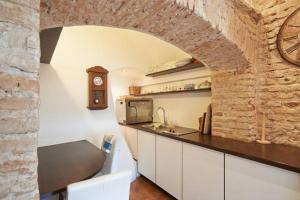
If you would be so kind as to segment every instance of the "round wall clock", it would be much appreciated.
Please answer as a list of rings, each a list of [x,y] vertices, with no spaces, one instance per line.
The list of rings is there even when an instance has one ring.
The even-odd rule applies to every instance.
[[[97,76],[95,78],[94,76],[93,83],[97,86],[99,86],[103,84],[103,81],[101,77]]]
[[[282,26],[278,34],[277,41],[277,43],[278,49],[282,57],[289,62],[298,66],[300,66],[300,8],[299,8],[291,14],[286,20]]]

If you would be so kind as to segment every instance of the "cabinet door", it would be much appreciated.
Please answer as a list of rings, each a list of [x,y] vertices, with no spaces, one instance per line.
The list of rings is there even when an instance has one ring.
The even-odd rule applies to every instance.
[[[166,191],[173,196],[178,199],[182,199],[182,142],[160,136],[156,136],[156,184],[158,185]]]
[[[185,143],[183,143],[183,200],[224,200],[224,153],[219,152],[197,146]]]
[[[126,127],[125,132],[125,138],[131,152],[134,159],[137,160],[138,160],[138,145],[137,147],[138,141],[138,131],[139,130],[128,127]]]
[[[139,173],[143,175],[155,183],[155,138],[155,134],[154,134],[139,130],[138,133],[138,169]]]
[[[296,173],[267,165],[249,160],[226,154],[225,157],[225,200],[252,200],[256,199],[269,200],[300,200],[300,175]]]

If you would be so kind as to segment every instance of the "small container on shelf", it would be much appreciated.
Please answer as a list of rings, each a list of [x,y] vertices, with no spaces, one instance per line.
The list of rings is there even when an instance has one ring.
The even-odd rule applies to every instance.
[[[184,89],[187,90],[191,90],[195,89],[195,84],[193,83],[188,83],[184,85]]]
[[[137,95],[141,94],[141,87],[139,86],[130,86],[129,89],[129,94],[132,95]]]
[[[198,88],[210,88],[211,86],[211,82],[207,80],[203,82],[198,85]]]

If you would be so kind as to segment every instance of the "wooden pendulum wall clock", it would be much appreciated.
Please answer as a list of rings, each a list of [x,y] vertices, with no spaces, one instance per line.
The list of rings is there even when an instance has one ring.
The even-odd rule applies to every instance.
[[[284,23],[281,28],[278,34],[277,41],[277,43],[278,49],[282,57],[289,62],[295,65],[300,66],[300,8],[299,8],[289,16]]]
[[[88,73],[88,108],[92,110],[100,110],[105,109],[108,107],[107,96],[107,77],[108,71],[102,67],[100,66],[97,66],[89,68],[85,71]]]

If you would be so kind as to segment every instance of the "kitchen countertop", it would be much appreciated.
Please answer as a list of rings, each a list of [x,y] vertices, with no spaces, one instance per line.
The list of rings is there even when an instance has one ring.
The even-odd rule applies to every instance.
[[[175,136],[157,132],[149,128],[143,127],[144,124],[137,124],[131,125],[119,124],[125,126],[163,136],[177,140],[196,145],[210,149],[222,152],[244,158],[262,163],[295,172],[300,173],[300,148],[289,146],[277,144],[262,145],[255,142],[251,142],[249,143],[221,137],[210,135],[202,135],[198,133],[193,133],[180,136]]]

